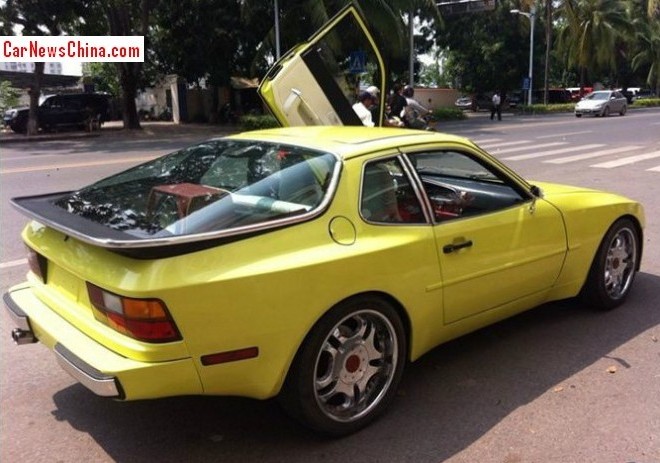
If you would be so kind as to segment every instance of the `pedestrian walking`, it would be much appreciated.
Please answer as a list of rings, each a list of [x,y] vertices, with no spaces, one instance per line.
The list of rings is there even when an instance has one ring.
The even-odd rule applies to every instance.
[[[492,105],[490,119],[493,120],[496,113],[499,121],[500,119],[501,121],[501,98],[498,92],[493,93],[492,101]]]

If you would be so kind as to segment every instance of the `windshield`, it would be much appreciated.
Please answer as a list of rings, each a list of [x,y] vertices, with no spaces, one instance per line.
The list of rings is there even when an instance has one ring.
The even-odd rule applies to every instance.
[[[168,155],[113,176],[59,199],[55,204],[71,213],[114,229],[145,238],[190,234],[252,226],[306,213],[320,207],[326,195],[337,164],[336,158],[331,154],[280,144],[250,141],[212,140]]]
[[[594,92],[589,95],[586,96],[585,99],[592,100],[605,100],[609,99],[609,93],[607,92]]]

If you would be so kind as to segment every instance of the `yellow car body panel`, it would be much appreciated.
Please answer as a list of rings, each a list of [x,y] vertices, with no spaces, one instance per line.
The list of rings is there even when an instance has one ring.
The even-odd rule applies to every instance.
[[[467,139],[442,133],[381,127],[364,127],[353,106],[360,75],[368,74],[380,91],[379,126],[383,120],[386,68],[358,7],[349,4],[308,41],[285,54],[266,75],[257,91],[284,128],[242,133],[196,145],[97,182],[79,191],[12,199],[14,205],[32,219],[22,233],[30,251],[28,282],[10,289],[5,298],[18,344],[37,340],[53,350],[62,368],[98,395],[128,400],[195,394],[240,396],[265,399],[281,393],[311,428],[337,435],[358,430],[393,397],[405,360],[413,361],[439,344],[546,302],[579,295],[595,261],[601,267],[589,278],[602,305],[619,301],[602,287],[605,273],[601,243],[611,226],[618,226],[616,250],[627,273],[620,300],[625,299],[641,259],[644,221],[642,205],[615,194],[546,183],[531,184]]]
[[[365,224],[358,229],[359,240],[352,246],[337,245],[329,236],[329,219],[336,215],[330,210],[326,220],[317,220],[204,251],[155,261],[134,260],[131,265],[127,258],[72,240],[67,240],[56,232],[32,226],[25,230],[26,243],[50,258],[60,262],[58,256],[74,253],[85,255],[85,259],[64,259],[74,267],[86,266],[86,280],[113,292],[132,297],[159,297],[175,317],[185,342],[151,345],[132,340],[94,321],[87,298],[81,308],[87,317],[67,317],[70,324],[124,356],[144,362],[155,362],[192,357],[202,379],[205,393],[266,398],[277,393],[290,363],[305,335],[313,325],[329,308],[351,295],[372,291],[390,295],[403,305],[420,308],[409,316],[413,324],[442,325],[440,301],[424,290],[440,280],[431,227],[425,225],[406,227],[391,227],[386,232],[370,233],[369,229],[382,228]],[[200,358],[204,355],[250,347],[259,347],[259,358],[213,366],[201,366]],[[63,283],[49,271],[49,285],[35,284],[35,293],[55,310],[69,306],[73,301],[61,298]],[[432,341],[428,340],[412,351],[422,353]],[[76,286],[83,288],[85,281],[78,277]],[[408,285],[409,278],[420,283],[417,287]],[[339,200],[338,207],[347,206]]]
[[[115,377],[122,386],[121,398],[133,400],[140,399],[150,399],[175,395],[191,395],[204,393],[196,368],[190,358],[176,359],[169,361],[140,361],[125,357],[103,345],[83,333],[84,323],[73,324],[59,316],[54,309],[58,306],[51,304],[47,305],[41,301],[34,290],[34,286],[22,284],[12,288],[9,293],[14,303],[18,304],[29,318],[31,328],[38,340],[50,349],[55,349],[56,344],[62,345],[82,360],[104,374]],[[31,280],[30,284],[34,285],[34,277]]]
[[[582,287],[584,283],[597,249],[600,244],[606,230],[618,219],[624,217],[633,218],[638,227],[639,238],[643,243],[643,231],[645,224],[645,217],[642,205],[629,199],[616,194],[591,189],[541,182],[532,182],[537,186],[541,188],[546,198],[561,210],[566,228],[568,252],[565,266],[549,297],[554,300],[575,296]]]
[[[643,210],[636,202],[611,194],[538,182],[545,195],[496,212],[439,223],[401,224],[375,224],[365,221],[358,209],[363,166],[375,159],[389,158],[430,148],[459,149],[498,168],[522,190],[532,186],[465,139],[449,135],[380,128],[318,127],[268,130],[231,136],[230,140],[259,140],[299,144],[335,153],[343,163],[333,199],[322,214],[307,221],[267,231],[196,251],[155,259],[139,259],[84,242],[33,221],[24,229],[23,241],[49,261],[46,285],[30,274],[29,285],[10,290],[33,325],[38,339],[51,348],[58,342],[91,365],[124,381],[125,399],[197,393],[268,398],[278,394],[298,350],[319,319],[343,300],[363,293],[378,294],[396,306],[407,330],[409,360],[414,360],[434,346],[544,302],[578,295],[604,233],[618,217],[632,216],[641,229],[644,224]],[[95,321],[86,289],[86,281],[125,297],[162,299],[175,320],[183,340],[159,344],[136,341]],[[257,347],[256,358],[205,366],[202,357]],[[474,240],[474,247],[445,255],[442,247],[465,235]],[[164,383],[160,371],[180,378]]]

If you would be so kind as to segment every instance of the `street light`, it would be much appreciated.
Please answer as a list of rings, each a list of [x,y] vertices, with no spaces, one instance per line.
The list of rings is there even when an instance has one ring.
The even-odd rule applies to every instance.
[[[529,59],[529,64],[528,77],[529,81],[527,105],[532,105],[532,95],[533,81],[532,77],[533,71],[533,55],[534,33],[534,26],[536,14],[536,9],[535,5],[532,5],[529,13],[521,11],[518,9],[513,9],[509,11],[513,14],[519,14],[527,17],[530,21],[530,36]]]
[[[279,11],[278,0],[274,0],[274,12],[275,34],[276,56],[276,60],[279,60],[280,56],[280,39],[279,16]]]

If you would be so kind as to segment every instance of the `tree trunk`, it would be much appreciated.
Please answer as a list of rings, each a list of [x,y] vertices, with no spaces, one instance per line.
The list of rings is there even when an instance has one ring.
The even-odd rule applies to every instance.
[[[39,99],[41,91],[41,86],[43,78],[43,74],[45,65],[44,62],[35,62],[34,76],[32,85],[29,90],[30,102],[27,130],[27,135],[34,135],[38,134],[38,113]]]
[[[208,123],[214,124],[218,122],[219,118],[219,94],[218,96],[219,89],[217,85],[210,85],[211,95],[211,105],[209,119]]]
[[[137,96],[137,91],[139,76],[139,71],[136,72],[136,63],[117,63],[122,92],[122,113],[124,129],[140,130],[141,126],[137,112],[137,108],[135,100]]]
[[[110,34],[119,36],[130,35],[141,35],[147,38],[149,30],[149,14],[154,5],[152,0],[116,0],[112,2],[101,2],[108,21]],[[135,100],[142,71],[143,62],[119,62],[117,66],[122,92],[123,123],[125,129],[141,129]],[[145,43],[145,50],[149,45]]]
[[[545,62],[544,85],[544,104],[548,105],[549,85],[549,67],[550,51],[552,39],[552,30],[553,24],[552,20],[553,14],[553,9],[552,0],[546,0],[546,39]]]

